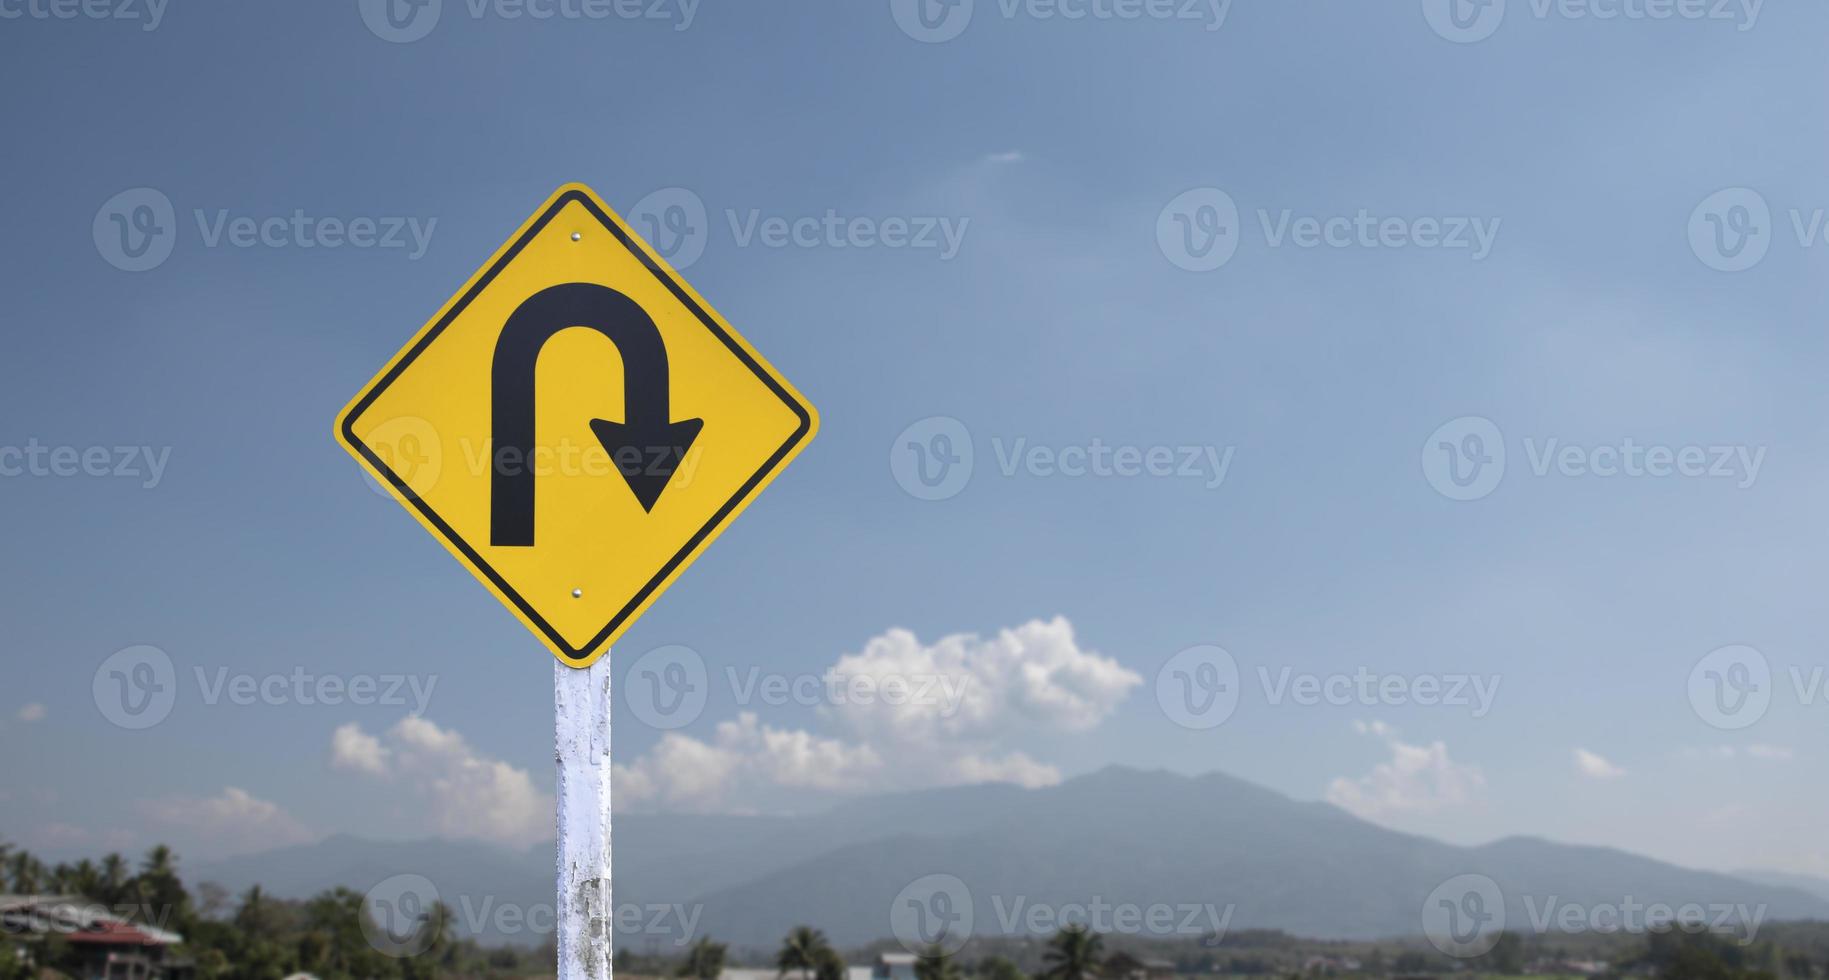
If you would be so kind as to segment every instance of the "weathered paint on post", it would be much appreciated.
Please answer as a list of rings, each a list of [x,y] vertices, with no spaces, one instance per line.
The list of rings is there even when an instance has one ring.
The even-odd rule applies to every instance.
[[[607,654],[585,670],[555,662],[555,712],[557,779],[557,980],[610,980],[612,972],[611,837],[611,657]]]

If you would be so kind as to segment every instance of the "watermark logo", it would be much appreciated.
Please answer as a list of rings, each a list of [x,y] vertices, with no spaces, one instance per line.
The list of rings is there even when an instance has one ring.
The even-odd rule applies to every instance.
[[[823,214],[770,214],[759,208],[725,208],[714,217],[701,197],[687,188],[675,187],[658,190],[641,199],[627,212],[631,226],[676,270],[684,270],[701,259],[719,223],[726,228],[731,246],[741,249],[757,247],[773,250],[882,250],[935,254],[940,261],[952,261],[962,250],[972,219],[961,216],[841,214],[836,208],[827,208]]]
[[[375,36],[391,43],[410,43],[424,38],[437,26],[442,14],[443,0],[357,0],[362,20]]]
[[[1223,190],[1207,187],[1186,191],[1168,203],[1159,214],[1156,229],[1158,247],[1166,258],[1177,267],[1190,272],[1209,272],[1224,266],[1234,257],[1239,246],[1239,212],[1235,200]]]
[[[1048,444],[1031,443],[1027,437],[992,436],[990,443],[998,474],[1005,478],[1062,479],[1176,479],[1199,483],[1206,490],[1218,490],[1227,479],[1237,451],[1235,446],[1113,444],[1097,438],[1084,443]],[[914,498],[931,501],[948,499],[961,493],[973,475],[975,451],[970,431],[955,418],[936,416],[916,422],[897,435],[890,449],[890,470],[897,483]]]
[[[1101,23],[1151,21],[1198,23],[1209,33],[1224,28],[1233,0],[995,0],[996,12],[1007,21],[1022,19],[1035,22],[1060,21]],[[971,22],[975,0],[890,0],[892,16],[905,34],[922,43],[941,43],[958,37]]]
[[[369,675],[314,674],[299,666],[286,673],[258,675],[232,672],[227,666],[211,670],[198,665],[192,669],[199,702],[205,706],[402,707],[422,717],[438,684],[438,677],[399,674]],[[112,723],[127,730],[146,730],[167,720],[176,707],[180,683],[173,661],[164,651],[152,646],[135,646],[114,653],[98,667],[92,680],[92,695],[99,712]]]
[[[158,30],[171,0],[0,0],[0,20],[30,19],[39,21],[84,19],[95,21],[140,22],[143,33]]]
[[[425,256],[439,219],[397,216],[339,218],[309,215],[300,207],[285,215],[235,214],[225,208],[211,212],[199,208],[191,211],[200,243],[206,248],[330,250],[349,249],[406,252],[410,261]],[[164,193],[152,188],[137,188],[119,193],[102,205],[92,223],[93,240],[102,259],[125,272],[142,272],[157,268],[169,258],[179,237],[179,224],[172,202]]]
[[[1521,9],[1536,21],[1649,22],[1682,21],[1732,24],[1738,32],[1750,31],[1757,23],[1765,0],[1525,0]],[[1505,18],[1508,0],[1423,0],[1424,17],[1437,35],[1447,40],[1465,44],[1485,40],[1498,30]]]
[[[1703,479],[1727,483],[1739,490],[1753,489],[1766,459],[1767,447],[1742,444],[1670,444],[1642,443],[1632,437],[1589,445],[1565,442],[1561,438],[1528,436],[1521,440],[1530,475],[1535,478],[1662,479]],[[1450,421],[1432,433],[1421,451],[1424,476],[1437,492],[1450,499],[1464,501],[1483,499],[1494,491],[1506,475],[1506,442],[1497,426],[1484,417],[1469,416]]]
[[[1702,201],[1690,215],[1687,232],[1692,253],[1707,267],[1725,273],[1737,273],[1753,268],[1765,259],[1773,247],[1789,239],[1801,250],[1829,247],[1829,208],[1788,207],[1778,216],[1765,197],[1752,188],[1736,187],[1718,191]]]
[[[634,663],[626,674],[623,687],[629,707],[644,724],[659,730],[674,730],[690,724],[700,716],[706,705],[710,687],[706,665],[701,656],[688,647],[674,645],[660,647],[645,654]]]
[[[1161,710],[1176,724],[1192,730],[1208,730],[1224,724],[1236,711],[1241,693],[1239,666],[1230,653],[1218,646],[1195,646],[1177,653],[1157,672],[1156,693]]]
[[[1450,41],[1463,44],[1476,43],[1492,36],[1500,27],[1505,17],[1507,0],[1423,0],[1423,13],[1430,26],[1438,36]]]
[[[113,266],[126,272],[144,272],[157,268],[169,258],[177,237],[176,215],[172,202],[164,193],[152,188],[142,187],[122,191],[103,204],[94,217],[92,231],[98,253]]]
[[[154,490],[161,484],[172,453],[171,447],[134,446],[81,446],[45,444],[34,438],[23,445],[0,446],[0,478],[67,479],[81,477],[100,479],[126,479],[138,481],[141,489]]]
[[[1688,226],[1688,238],[1693,253],[1709,268],[1723,272],[1739,272],[1753,267],[1763,260],[1771,247],[1774,229],[1771,210],[1764,196],[1749,188],[1737,187],[1718,191],[1702,201],[1691,214]]]
[[[390,958],[411,958],[426,952],[437,940],[444,923],[434,914],[440,898],[437,888],[430,880],[420,875],[404,874],[388,878],[378,883],[365,894],[360,928],[372,948]]]
[[[602,21],[606,20],[672,22],[676,31],[688,30],[695,21],[700,0],[462,0],[461,11],[475,21],[490,19],[506,22],[530,21]],[[425,38],[440,23],[444,0],[357,0],[362,21],[377,38],[393,43],[411,43]]]
[[[403,416],[387,420],[363,435],[362,443],[406,486],[400,491],[411,501],[431,492],[437,485],[443,472],[444,457],[442,440],[437,430],[429,421],[419,417]],[[364,480],[376,494],[392,498],[389,489],[375,480],[364,467],[361,471]]]
[[[974,446],[970,433],[960,421],[952,417],[936,416],[915,422],[898,434],[891,446],[890,467],[892,475],[905,492],[920,500],[937,501],[957,496],[970,482],[974,467]]]
[[[1435,888],[1423,903],[1421,918],[1425,936],[1436,949],[1449,956],[1459,958],[1477,957],[1492,950],[1505,928],[1506,908],[1503,894],[1494,880],[1482,874],[1463,874],[1447,880]]]
[[[1290,247],[1302,250],[1416,250],[1466,253],[1473,262],[1483,261],[1491,255],[1504,221],[1498,216],[1442,215],[1404,216],[1360,208],[1348,213],[1302,214],[1291,208],[1258,208],[1253,212],[1262,247],[1275,250]],[[1206,186],[1183,192],[1159,211],[1156,223],[1157,249],[1176,267],[1193,272],[1209,272],[1228,264],[1242,245],[1246,230],[1235,200],[1223,190]]]
[[[1690,672],[1688,683],[1689,700],[1697,715],[1713,727],[1725,730],[1744,729],[1758,722],[1769,709],[1773,694],[1773,679],[1770,664],[1760,650],[1744,645],[1731,645],[1714,650],[1701,659]]]
[[[974,917],[973,897],[962,879],[949,874],[930,874],[912,882],[901,890],[892,902],[889,916],[891,932],[908,952],[924,955],[937,947],[948,955],[958,952],[971,937]]]
[[[819,673],[782,674],[752,666],[746,671],[727,665],[721,677],[736,705],[797,706],[812,708],[885,705],[892,707],[916,706],[937,708],[940,718],[956,716],[970,692],[970,676],[937,672],[844,672],[834,669]],[[643,723],[660,730],[674,730],[693,723],[705,710],[712,680],[703,658],[689,647],[674,645],[654,649],[637,660],[626,674],[622,688],[630,708]]]
[[[99,711],[106,719],[118,727],[129,730],[145,730],[160,724],[170,715],[176,702],[177,682],[175,666],[169,655],[156,647],[141,645],[121,650],[110,656],[98,668],[92,681],[92,696]]]
[[[1287,664],[1276,670],[1260,663],[1253,671],[1262,701],[1269,706],[1364,708],[1418,707],[1466,708],[1474,719],[1485,717],[1492,710],[1503,676],[1460,673],[1384,673],[1362,665],[1352,670],[1328,673],[1298,672]],[[1214,646],[1196,646],[1175,654],[1156,674],[1157,701],[1166,716],[1179,726],[1194,730],[1208,730],[1226,723],[1235,712],[1246,689],[1238,663],[1227,650]]]
[[[1501,433],[1494,423],[1483,417],[1469,416],[1455,419],[1443,424],[1429,436],[1422,449],[1422,467],[1425,478],[1435,490],[1451,500],[1466,501],[1481,499],[1494,491],[1503,479],[1506,464],[1505,447]]]
[[[925,43],[941,43],[955,39],[968,28],[974,15],[975,0],[890,0],[892,16],[899,27],[910,38]]]
[[[674,269],[682,271],[692,266],[702,257],[709,239],[710,225],[708,211],[701,197],[689,189],[674,187],[656,191],[641,199],[628,213],[628,221],[656,252]]]

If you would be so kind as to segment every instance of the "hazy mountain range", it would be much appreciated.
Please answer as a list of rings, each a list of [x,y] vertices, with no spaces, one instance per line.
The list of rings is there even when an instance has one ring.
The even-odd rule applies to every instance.
[[[616,905],[685,906],[697,933],[747,947],[768,947],[794,924],[814,923],[840,944],[855,945],[890,936],[889,908],[905,886],[932,873],[955,875],[972,891],[975,933],[1025,931],[1012,910],[1091,902],[1231,909],[1228,929],[1276,928],[1311,937],[1363,938],[1420,933],[1419,911],[1432,890],[1457,874],[1483,873],[1501,885],[1514,926],[1526,926],[1547,902],[1588,906],[1625,901],[1765,906],[1764,919],[1829,918],[1829,883],[1793,875],[1732,875],[1690,870],[1616,850],[1514,837],[1478,847],[1462,847],[1380,828],[1328,804],[1298,801],[1220,773],[1197,777],[1113,767],[1048,788],[980,785],[865,798],[804,817],[618,815],[614,828]],[[362,890],[395,874],[424,875],[466,928],[487,940],[535,943],[544,938],[495,919],[504,907],[550,910],[553,859],[549,846],[518,852],[467,842],[380,843],[339,836],[319,843],[192,867],[187,877],[241,890],[257,882],[281,897],[302,897],[339,884]],[[686,920],[679,912],[630,911],[619,930],[676,929]]]

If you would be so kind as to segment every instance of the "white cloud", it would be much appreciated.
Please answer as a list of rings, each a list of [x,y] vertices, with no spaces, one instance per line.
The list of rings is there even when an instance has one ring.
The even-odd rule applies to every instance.
[[[40,703],[28,703],[19,709],[16,716],[19,722],[29,724],[36,723],[45,719],[49,713],[46,706]]]
[[[1747,747],[1747,754],[1751,757],[1771,761],[1789,761],[1794,758],[1793,751],[1788,747],[1766,744],[1754,744]]]
[[[769,727],[748,711],[718,725],[709,741],[673,732],[663,737],[647,755],[615,769],[618,807],[705,811],[773,805],[805,793],[854,793],[985,782],[1006,782],[1033,787],[1060,782],[1060,770],[1007,747],[1009,740],[1088,731],[1099,725],[1143,679],[1113,659],[1080,647],[1066,618],[1033,621],[990,637],[958,633],[926,646],[910,631],[895,628],[867,642],[861,651],[840,657],[823,675],[823,690],[867,693],[837,697],[820,709],[821,718],[838,731],[831,735]]]
[[[614,766],[613,797],[619,806],[630,804],[657,804],[661,809],[695,811],[722,809],[734,799],[750,799],[771,787],[792,790],[842,791],[872,782],[883,766],[882,760],[870,747],[762,725],[754,713],[744,712],[735,720],[719,723],[711,743],[670,732],[647,755],[626,766]]]
[[[826,673],[827,681],[869,677],[880,686],[892,678],[908,682],[913,693],[928,685],[928,697],[910,696],[898,704],[886,704],[887,698],[832,706],[829,710],[839,724],[854,736],[906,744],[975,738],[997,738],[1022,733],[1087,731],[1099,725],[1143,678],[1111,658],[1079,648],[1070,622],[1059,617],[1049,621],[1033,621],[987,639],[971,634],[953,634],[925,647],[910,630],[893,629],[869,641],[861,652],[841,657]]]
[[[1013,164],[1022,162],[1026,159],[1026,155],[1020,151],[1011,150],[989,154],[986,158],[986,162],[997,164]]]
[[[1585,777],[1597,780],[1613,780],[1625,775],[1625,771],[1600,755],[1580,747],[1574,749],[1573,756],[1576,770]]]
[[[1332,781],[1325,794],[1328,801],[1368,820],[1398,814],[1430,813],[1471,803],[1485,786],[1485,777],[1479,767],[1453,762],[1443,741],[1438,740],[1427,745],[1406,744],[1390,726],[1376,721],[1369,723],[1354,723],[1357,732],[1382,738],[1393,753],[1390,761],[1377,764],[1369,774],[1354,780],[1343,776]]]
[[[337,728],[332,737],[332,766],[337,768],[377,775],[385,774],[391,753],[382,745],[379,739],[362,731],[358,724],[351,723]]]
[[[554,799],[537,788],[529,772],[475,752],[461,735],[418,716],[408,716],[378,739],[354,724],[341,727],[332,736],[332,765],[384,779],[407,789],[420,809],[422,823],[443,837],[484,840],[518,848],[552,838]]]
[[[240,788],[228,787],[218,796],[206,798],[171,797],[140,802],[137,809],[147,821],[203,842],[212,854],[248,853],[315,841],[318,837],[277,804],[256,798]]]

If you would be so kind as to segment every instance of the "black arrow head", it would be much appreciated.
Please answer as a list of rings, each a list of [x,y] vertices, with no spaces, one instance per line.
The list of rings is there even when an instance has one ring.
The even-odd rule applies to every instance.
[[[691,419],[657,425],[631,425],[599,419],[591,420],[591,428],[605,448],[611,460],[645,510],[651,512],[703,427],[702,419]]]

